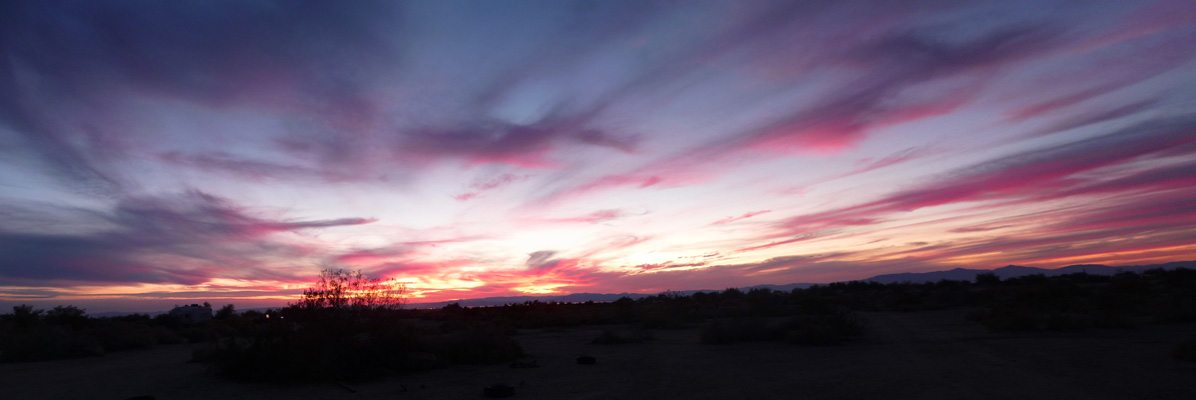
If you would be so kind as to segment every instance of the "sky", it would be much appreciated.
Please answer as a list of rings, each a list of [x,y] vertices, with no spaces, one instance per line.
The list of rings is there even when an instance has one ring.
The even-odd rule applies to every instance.
[[[666,291],[861,279],[885,273],[1022,265],[1051,268],[1074,264],[1140,265],[1196,258],[1196,1],[412,1],[204,1],[0,1],[0,306],[75,304],[91,311],[151,311],[201,301],[250,307],[286,304],[314,282],[321,269],[342,268],[407,283],[411,302],[519,295]]]

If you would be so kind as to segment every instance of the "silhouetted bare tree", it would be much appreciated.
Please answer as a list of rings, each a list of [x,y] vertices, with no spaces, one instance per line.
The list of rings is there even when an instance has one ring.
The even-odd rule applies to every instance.
[[[315,285],[305,290],[301,299],[296,305],[302,308],[315,309],[322,309],[326,308],[359,310],[366,309],[401,309],[406,303],[406,285],[393,279],[384,280],[366,276],[360,271],[349,271],[342,269],[324,269]]]

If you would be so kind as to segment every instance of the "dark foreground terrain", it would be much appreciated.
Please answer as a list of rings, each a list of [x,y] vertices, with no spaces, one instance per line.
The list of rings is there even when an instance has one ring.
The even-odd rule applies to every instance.
[[[737,343],[726,345],[700,344],[698,329],[654,330],[655,341],[614,345],[591,344],[607,327],[522,330],[515,336],[528,356],[524,360],[538,362],[539,368],[513,368],[507,365],[456,366],[365,383],[335,384],[239,384],[209,373],[207,364],[190,362],[194,345],[166,345],[147,350],[111,354],[104,357],[0,365],[0,399],[120,399],[149,394],[159,399],[414,399],[481,398],[483,387],[502,382],[516,387],[515,398],[540,399],[761,398],[1018,399],[1183,399],[1196,393],[1196,363],[1175,360],[1171,353],[1174,345],[1196,333],[1196,324],[1150,324],[1131,329],[1096,329],[1060,332],[993,332],[966,318],[967,309],[936,311],[860,313],[868,328],[863,337],[840,346],[806,347],[774,342]],[[575,358],[590,354],[598,359],[595,365],[577,365]]]

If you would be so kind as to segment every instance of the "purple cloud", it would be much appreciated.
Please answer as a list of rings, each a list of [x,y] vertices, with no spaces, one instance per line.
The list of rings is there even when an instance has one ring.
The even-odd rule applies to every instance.
[[[1056,147],[1028,152],[975,165],[939,181],[913,189],[901,191],[875,201],[820,213],[796,217],[782,223],[790,232],[806,232],[833,227],[871,224],[891,214],[952,203],[1000,198],[1031,196],[1044,190],[1063,190],[1072,176],[1084,172],[1132,161],[1141,157],[1160,153],[1181,145],[1196,142],[1196,120],[1189,117],[1179,117],[1168,120],[1147,122],[1112,133]]]
[[[108,230],[85,234],[41,234],[0,232],[0,247],[13,250],[0,254],[0,275],[34,285],[50,282],[140,283],[165,283],[198,284],[219,276],[239,276],[245,278],[291,280],[296,278],[252,261],[259,253],[297,256],[304,250],[269,241],[271,233],[372,223],[374,219],[350,218],[329,220],[279,221],[254,217],[230,201],[200,192],[190,192],[177,197],[144,197],[124,200],[109,214],[101,216],[113,226]],[[193,269],[156,261],[165,259],[187,260]],[[228,261],[233,264],[223,265],[219,261]]]

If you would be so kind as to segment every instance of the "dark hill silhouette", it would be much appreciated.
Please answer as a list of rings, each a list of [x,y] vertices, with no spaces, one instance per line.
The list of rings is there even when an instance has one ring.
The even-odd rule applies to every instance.
[[[1196,261],[1182,261],[1158,264],[1115,267],[1096,264],[1084,264],[1072,265],[1056,269],[1049,269],[1011,265],[991,270],[958,268],[949,270],[918,273],[902,273],[879,275],[859,280],[884,284],[905,282],[914,283],[937,282],[943,280],[974,281],[978,274],[991,272],[1003,279],[1039,274],[1047,276],[1055,276],[1076,273],[1086,273],[1096,275],[1114,275],[1119,272],[1132,272],[1139,273],[1152,269],[1169,269],[1183,268],[1196,269]],[[420,303],[409,303],[407,307],[421,309],[442,307],[454,303],[468,307],[518,304],[531,301],[550,302],[607,302],[626,297],[634,300],[655,295],[657,293],[574,293],[564,295],[491,297]],[[792,283],[781,285],[765,284],[738,288],[744,291],[761,288],[783,291],[791,291],[796,288],[805,288],[819,284],[813,283]],[[678,290],[678,294],[689,295],[699,292],[718,292],[723,289]],[[93,317],[108,316],[119,316],[133,314],[124,312],[89,313]],[[252,308],[243,310],[265,311],[270,308]],[[156,315],[164,312],[139,313],[141,314]]]
[[[958,268],[950,270],[919,273],[900,273],[874,276],[860,281],[883,283],[897,283],[901,282],[920,283],[949,280],[974,281],[978,274],[991,272],[1004,279],[1040,274],[1047,276],[1055,276],[1076,273],[1086,273],[1096,275],[1114,275],[1119,272],[1131,272],[1140,273],[1147,270],[1160,268],[1165,269],[1187,268],[1196,270],[1196,261],[1184,261],[1161,264],[1115,267],[1096,264],[1086,264],[1072,265],[1056,269],[1050,269],[1011,265],[991,270]],[[538,301],[545,302],[554,301],[558,302],[613,301],[623,297],[637,299],[654,295],[637,293],[600,294],[596,293],[576,293],[567,295],[494,297],[458,300],[430,303],[413,303],[409,305],[418,308],[436,308],[453,303],[458,303],[463,306],[488,306]],[[761,288],[783,291],[790,291],[796,288],[805,288],[816,285],[815,283],[792,283],[783,285],[767,284],[738,288],[744,291]],[[698,292],[718,292],[722,289],[678,290],[679,294],[688,295]]]
[[[491,306],[509,304],[517,304],[529,301],[552,302],[568,302],[572,303],[589,301],[600,302],[614,301],[624,297],[634,300],[646,297],[654,296],[658,293],[624,293],[615,294],[607,293],[578,293],[563,295],[535,296],[513,296],[455,300],[439,302],[423,303],[412,303],[408,305],[415,308],[439,308],[449,304],[456,303],[460,305],[469,307],[478,306]],[[765,284],[739,288],[744,291],[761,288],[787,292],[797,288],[806,288],[816,284],[810,283],[793,283],[791,284],[779,285]],[[690,295],[700,292],[719,292],[724,289],[701,289],[693,290],[675,291],[682,295]]]
[[[1120,272],[1131,272],[1140,273],[1147,270],[1156,269],[1196,268],[1196,261],[1185,261],[1160,264],[1116,267],[1094,264],[1073,265],[1055,269],[1049,269],[1011,265],[991,270],[955,268],[951,270],[920,273],[904,273],[880,275],[862,280],[881,283],[898,283],[903,282],[916,283],[935,282],[943,280],[959,280],[974,281],[977,274],[992,273],[1003,279],[1039,274],[1046,276],[1054,276],[1078,273],[1086,273],[1094,275],[1114,275]]]
[[[991,270],[958,268],[950,270],[919,273],[903,273],[880,275],[860,280],[881,283],[897,283],[901,282],[920,283],[948,280],[974,281],[978,274],[991,272],[1004,279],[1040,274],[1047,276],[1055,276],[1076,273],[1086,273],[1096,275],[1113,275],[1119,272],[1141,272],[1156,268],[1168,269],[1185,268],[1196,269],[1196,260],[1161,264],[1115,267],[1096,264],[1086,264],[1072,265],[1056,269],[1049,269],[1012,265]],[[527,301],[556,302],[614,301],[622,297],[636,299],[656,295],[637,293],[576,293],[566,295],[494,297],[471,299],[466,299],[429,303],[413,303],[409,305],[416,308],[438,308],[451,303],[458,303],[463,306],[489,306],[522,303]],[[739,288],[744,291],[761,288],[783,291],[790,291],[796,288],[806,288],[818,284],[812,283],[792,283],[783,285],[766,284]],[[688,295],[698,292],[718,292],[722,289],[678,290],[679,294]]]

